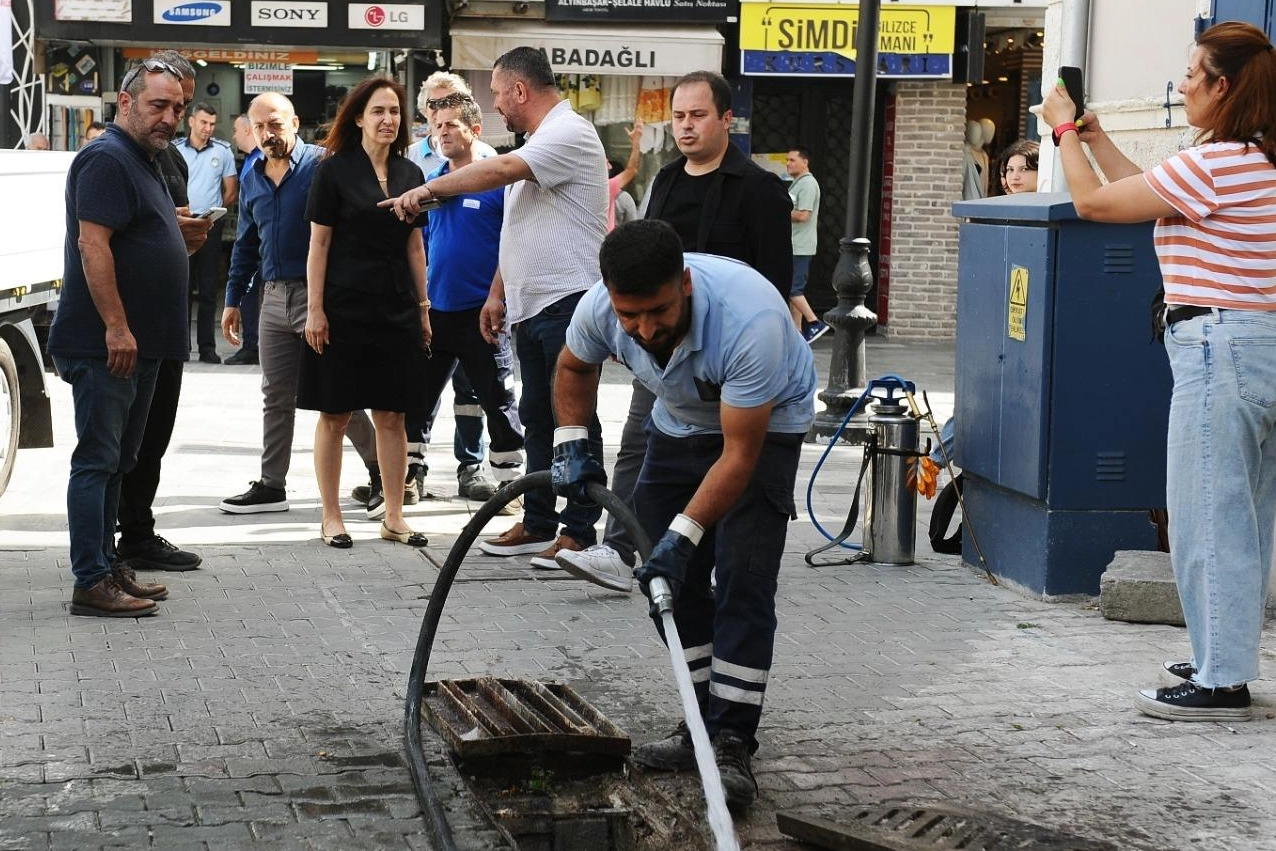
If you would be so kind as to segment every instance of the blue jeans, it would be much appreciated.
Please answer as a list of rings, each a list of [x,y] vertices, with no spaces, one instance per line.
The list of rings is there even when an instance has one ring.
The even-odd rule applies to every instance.
[[[144,433],[160,360],[140,359],[131,377],[124,379],[113,377],[107,369],[105,358],[53,358],[60,376],[72,387],[77,443],[72,455],[67,495],[67,507],[71,562],[76,588],[89,589],[109,575],[114,552],[114,536],[123,474],[133,469]]]
[[[1231,686],[1259,678],[1259,642],[1273,554],[1273,535],[1276,524],[1276,313],[1219,309],[1213,313],[1175,323],[1164,334],[1174,381],[1170,411],[1167,447],[1167,499],[1172,560],[1200,685],[1210,688]]]
[[[518,409],[525,433],[526,471],[530,473],[550,469],[555,423],[553,408],[553,377],[558,357],[564,346],[566,331],[576,305],[582,296],[582,292],[563,298],[515,326],[515,348],[521,371],[522,391]],[[561,519],[564,533],[586,547],[596,542],[595,524],[601,517],[602,507],[587,508],[570,501],[560,516],[556,510],[556,499],[551,488],[528,491],[524,498],[524,527],[529,534],[554,535]],[[590,454],[603,465],[603,447],[600,421],[595,414],[589,425]]]

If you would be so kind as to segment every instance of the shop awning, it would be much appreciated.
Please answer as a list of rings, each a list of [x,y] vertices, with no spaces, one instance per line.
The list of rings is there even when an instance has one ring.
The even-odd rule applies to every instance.
[[[545,49],[554,72],[626,75],[652,75],[675,76],[698,70],[720,71],[722,64],[723,37],[712,25],[648,27],[629,24],[615,27],[551,25],[523,22],[468,20],[452,26],[452,67],[462,70],[489,70],[499,56],[518,46],[531,46]]]

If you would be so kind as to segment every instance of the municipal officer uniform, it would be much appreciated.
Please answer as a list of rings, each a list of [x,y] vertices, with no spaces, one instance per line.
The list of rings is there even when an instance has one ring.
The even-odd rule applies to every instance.
[[[648,443],[633,502],[647,537],[656,542],[686,507],[723,451],[721,404],[743,409],[772,404],[766,438],[744,495],[716,524],[706,530],[689,561],[673,613],[710,737],[724,731],[737,735],[753,750],[772,658],[776,621],[774,599],[789,519],[795,518],[793,495],[802,439],[813,420],[816,374],[811,351],[791,320],[787,306],[772,283],[744,263],[713,255],[686,253],[683,259],[692,276],[691,321],[685,335],[664,367],[621,328],[604,283],[598,283],[581,300],[567,333],[566,346],[583,363],[600,363],[614,355],[657,399],[646,427]],[[709,577],[716,566],[716,591]],[[663,638],[662,621],[654,618]]]
[[[214,207],[223,206],[223,178],[237,176],[234,152],[228,142],[213,138],[201,149],[194,148],[187,136],[172,143],[186,162],[189,170],[188,189],[190,208],[194,214],[199,215]],[[222,247],[224,220],[213,225],[203,246],[190,257],[190,286],[197,296],[198,305],[196,327],[198,348],[201,355],[212,357],[216,348],[215,327],[217,323],[217,295]]]

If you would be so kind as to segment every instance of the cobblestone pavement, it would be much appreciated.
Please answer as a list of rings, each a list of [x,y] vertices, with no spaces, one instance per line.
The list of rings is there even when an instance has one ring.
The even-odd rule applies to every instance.
[[[429,848],[401,751],[404,686],[426,601],[443,558],[473,506],[459,500],[433,499],[408,510],[413,522],[434,539],[425,554],[376,540],[374,522],[351,523],[356,548],[340,552],[319,545],[307,417],[300,420],[287,514],[231,518],[213,507],[255,475],[259,423],[255,370],[192,365],[161,493],[161,533],[206,557],[199,572],[165,575],[173,594],[156,617],[136,621],[70,618],[63,492],[71,438],[68,393],[54,386],[58,447],[22,453],[13,485],[0,503],[0,849]],[[1130,849],[1276,850],[1276,709],[1271,632],[1265,635],[1259,718],[1250,724],[1172,724],[1144,718],[1130,708],[1135,688],[1153,683],[1159,661],[1186,653],[1182,629],[1105,622],[1090,604],[1037,602],[990,583],[955,558],[928,556],[923,542],[916,566],[806,568],[801,556],[819,537],[805,516],[792,526],[781,583],[777,651],[755,765],[763,794],[750,815],[737,823],[748,848],[797,849],[776,829],[775,811],[795,808],[836,819],[852,802],[937,802],[1029,820]],[[430,676],[496,675],[566,681],[641,742],[678,721],[675,688],[641,600],[501,560],[473,557],[466,562],[448,599]],[[927,388],[941,418],[951,406],[952,346],[909,346],[873,341],[869,349],[870,372],[900,372]],[[817,484],[817,509],[826,525],[841,527],[859,453],[836,450]],[[605,430],[614,439],[627,396],[620,375],[609,372],[604,394]],[[450,495],[448,452],[433,449],[431,485]],[[468,846],[483,847],[484,837],[462,824]],[[822,451],[812,445],[803,452],[807,472]],[[361,472],[349,453],[346,488]]]

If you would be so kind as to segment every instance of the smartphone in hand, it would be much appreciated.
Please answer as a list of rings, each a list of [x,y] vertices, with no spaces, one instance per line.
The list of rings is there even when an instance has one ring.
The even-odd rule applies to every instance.
[[[1063,80],[1070,100],[1074,103],[1076,110],[1074,120],[1081,118],[1085,111],[1084,100],[1083,73],[1079,67],[1071,66],[1059,66],[1058,77]]]
[[[227,212],[227,208],[218,206],[215,206],[197,216],[197,218],[208,218],[214,223],[224,216]]]

